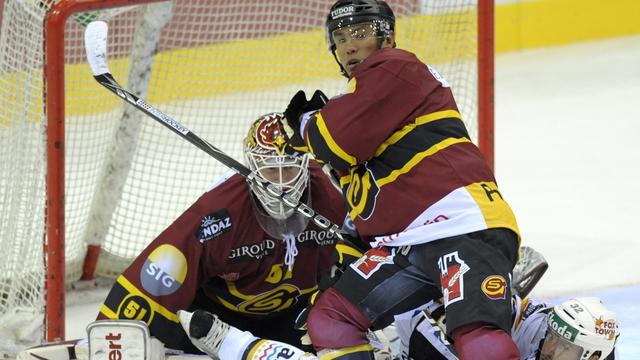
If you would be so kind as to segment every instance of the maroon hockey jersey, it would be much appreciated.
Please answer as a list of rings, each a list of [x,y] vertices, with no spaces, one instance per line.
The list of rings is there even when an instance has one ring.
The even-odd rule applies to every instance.
[[[450,86],[437,71],[418,60],[413,53],[393,48],[385,48],[376,51],[354,69],[345,93],[330,100],[322,110],[303,123],[303,136],[311,152],[318,161],[329,163],[339,176],[343,194],[349,206],[349,213],[361,235],[374,237],[372,244],[397,246],[421,243],[489,228],[504,227],[518,233],[515,217],[499,191],[492,173],[479,150],[471,141],[455,102]]]
[[[329,270],[336,260],[334,252],[337,236],[319,228],[310,220],[305,230],[295,236],[297,253],[291,272],[284,262],[286,247],[285,242],[268,235],[260,226],[251,203],[251,194],[244,178],[236,174],[229,176],[203,195],[152,242],[117,279],[100,311],[98,319],[113,318],[144,320],[149,326],[151,333],[170,347],[180,348],[180,344],[189,343],[175,313],[181,309],[187,309],[194,300],[198,291],[206,293],[207,299],[243,316],[254,318],[267,318],[292,306],[300,296],[316,291],[319,274]],[[334,223],[341,224],[347,214],[342,197],[319,167],[312,161],[310,181],[311,207]]]

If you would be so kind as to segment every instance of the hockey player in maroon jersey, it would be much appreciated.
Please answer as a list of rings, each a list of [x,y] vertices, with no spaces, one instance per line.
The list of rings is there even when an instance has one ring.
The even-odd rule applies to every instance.
[[[300,338],[305,332],[294,329],[295,318],[308,303],[308,297],[318,289],[318,279],[330,270],[336,261],[336,235],[322,229],[267,194],[260,187],[248,185],[243,177],[230,171],[219,180],[150,244],[117,279],[100,311],[98,319],[137,319],[147,322],[151,333],[169,347],[193,353],[198,352],[179,323],[178,309],[201,310],[214,314],[226,323],[259,336],[301,346]],[[280,112],[262,116],[254,122],[244,142],[246,160],[254,175],[270,182],[282,191],[308,205],[334,223],[342,223],[346,214],[343,199],[319,166],[306,155],[293,156],[283,153],[287,140],[282,124],[283,116]],[[351,252],[358,257],[360,253],[347,249],[341,258]]]
[[[373,248],[349,267],[336,284],[318,297],[308,318],[309,334],[320,358],[370,359],[372,355],[366,336],[366,329],[384,327],[393,320],[393,315],[409,310],[431,299],[444,297],[449,331],[461,359],[519,359],[518,350],[511,337],[511,272],[518,256],[519,232],[514,215],[499,189],[493,174],[480,152],[470,139],[447,81],[433,68],[423,63],[412,53],[395,48],[395,17],[389,5],[380,0],[338,0],[330,9],[326,24],[330,48],[343,73],[349,80],[345,93],[328,101],[320,91],[316,91],[309,101],[301,90],[291,100],[284,115],[293,131],[290,144],[298,151],[310,152],[318,162],[329,164],[340,184],[349,209],[349,214],[361,236],[369,239]]]

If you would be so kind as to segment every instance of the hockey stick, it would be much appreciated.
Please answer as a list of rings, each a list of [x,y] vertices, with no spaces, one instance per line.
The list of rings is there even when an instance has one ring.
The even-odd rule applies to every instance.
[[[85,45],[88,61],[95,79],[100,84],[126,101],[139,110],[160,123],[236,172],[247,179],[249,183],[257,185],[268,192],[268,194],[278,199],[302,215],[312,220],[318,226],[334,234],[340,239],[347,242],[341,234],[339,226],[333,223],[325,217],[317,213],[307,205],[292,198],[280,190],[273,184],[255,177],[251,170],[244,165],[201,138],[164,113],[148,104],[143,100],[121,87],[113,77],[109,70],[107,63],[107,43],[108,27],[106,23],[101,21],[95,21],[88,24],[85,31]]]

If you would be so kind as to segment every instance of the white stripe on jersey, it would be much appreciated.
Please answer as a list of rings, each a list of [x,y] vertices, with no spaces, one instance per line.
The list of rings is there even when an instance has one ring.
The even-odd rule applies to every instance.
[[[461,187],[451,192],[428,208],[409,224],[404,231],[391,235],[375,237],[375,241],[370,243],[372,247],[385,246],[398,246],[413,245],[487,229],[488,227],[483,214],[478,204],[465,187]]]

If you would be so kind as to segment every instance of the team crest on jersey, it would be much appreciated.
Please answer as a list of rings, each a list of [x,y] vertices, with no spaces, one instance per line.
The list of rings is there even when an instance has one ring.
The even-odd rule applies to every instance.
[[[438,264],[440,271],[440,280],[445,307],[451,304],[464,299],[464,274],[471,269],[459,256],[457,251],[439,257]]]
[[[371,170],[363,165],[357,166],[359,167],[351,169],[350,180],[346,188],[342,188],[345,193],[345,197],[350,208],[349,216],[353,219],[359,217],[366,220],[371,216],[375,209],[376,199],[380,191],[375,178]]]
[[[489,299],[494,300],[502,300],[506,298],[507,288],[507,283],[504,277],[497,275],[491,275],[484,279],[482,283],[481,288],[483,292]]]
[[[366,252],[363,257],[349,265],[353,269],[364,278],[367,279],[375,273],[382,265],[387,264],[393,264],[393,260],[394,256],[387,248],[374,248]]]
[[[207,215],[201,219],[201,224],[196,233],[196,236],[199,242],[202,243],[213,239],[230,230],[232,226],[231,218],[227,209],[223,209]]]

